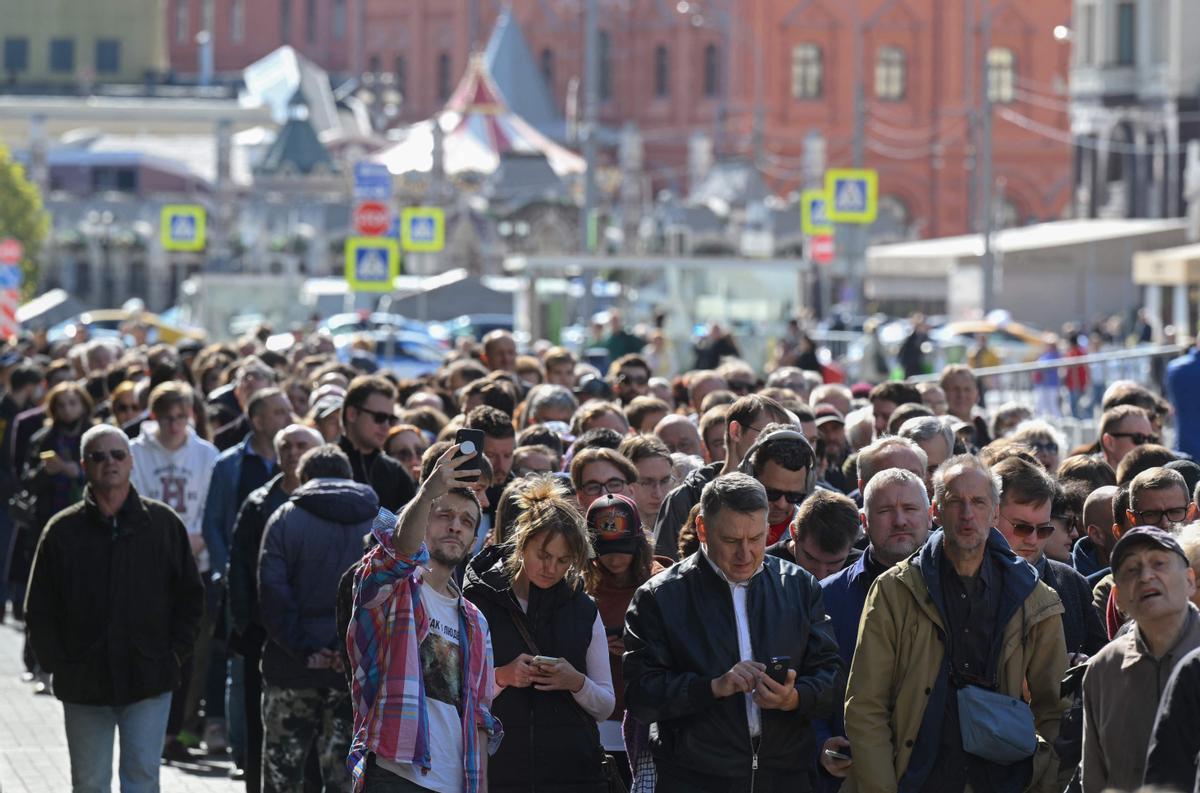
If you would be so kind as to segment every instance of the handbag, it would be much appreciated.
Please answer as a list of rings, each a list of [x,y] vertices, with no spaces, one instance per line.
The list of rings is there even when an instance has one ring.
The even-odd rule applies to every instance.
[[[993,668],[985,680],[991,679],[991,688],[969,682],[961,684],[952,673],[952,682],[957,686],[957,702],[962,744],[965,752],[1000,765],[1010,765],[1030,758],[1038,750],[1035,723],[1031,708],[1024,700],[999,692],[999,659],[996,655],[992,660]],[[1022,603],[1022,648],[1026,646],[1025,625],[1025,607]],[[953,638],[950,643],[950,663],[953,668]],[[955,632],[952,628],[947,634],[951,638]]]
[[[619,771],[615,757],[607,752],[603,752],[602,772],[607,788],[608,793],[629,793]],[[510,612],[510,618],[531,654],[535,656],[541,655],[537,646],[528,630],[515,613]],[[584,712],[577,705],[573,710],[590,724],[594,723],[590,716]]]

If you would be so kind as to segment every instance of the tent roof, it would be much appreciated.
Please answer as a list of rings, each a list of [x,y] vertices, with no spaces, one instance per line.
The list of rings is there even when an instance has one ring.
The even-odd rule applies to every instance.
[[[511,109],[539,131],[554,140],[563,141],[566,136],[566,124],[560,109],[555,105],[552,92],[532,54],[527,41],[510,8],[505,8],[498,18],[483,54],[485,67],[504,96],[508,97]]]

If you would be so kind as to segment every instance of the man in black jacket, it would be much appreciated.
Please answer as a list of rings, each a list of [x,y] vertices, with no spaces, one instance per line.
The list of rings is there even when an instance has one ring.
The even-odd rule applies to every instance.
[[[811,758],[815,751],[811,720],[833,715],[843,674],[836,641],[815,580],[798,566],[765,554],[768,503],[763,485],[748,475],[737,473],[720,476],[703,488],[697,530],[702,550],[647,582],[636,592],[626,617],[624,672],[628,712],[640,722],[651,725],[651,748],[658,776],[657,793],[810,791],[812,784]]]
[[[121,430],[108,424],[88,429],[81,441],[81,457],[87,484],[81,501],[54,516],[43,531],[34,560],[26,603],[27,626],[41,666],[53,674],[55,695],[62,700],[74,790],[110,790],[114,729],[121,732],[120,778],[124,789],[158,789],[159,761],[173,690],[179,682],[181,663],[191,654],[203,611],[204,591],[183,523],[166,504],[139,496],[130,484],[132,461],[128,439]]]
[[[772,398],[754,394],[739,398],[730,406],[725,432],[725,458],[693,471],[685,477],[683,483],[669,494],[660,508],[653,532],[653,539],[656,554],[678,559],[678,534],[693,506],[699,502],[703,488],[721,474],[735,471],[745,454],[755,442],[763,427],[770,423],[791,423],[785,408]]]
[[[379,498],[380,506],[396,513],[415,495],[415,487],[403,463],[393,458],[382,450],[390,429],[399,422],[394,410],[396,395],[395,387],[387,379],[380,376],[365,375],[356,378],[351,382],[344,399],[343,412],[343,434],[337,444],[350,460],[354,481],[372,487]]]

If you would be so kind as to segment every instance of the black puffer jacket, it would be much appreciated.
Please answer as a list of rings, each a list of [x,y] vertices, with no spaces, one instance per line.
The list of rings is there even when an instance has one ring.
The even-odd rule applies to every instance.
[[[168,505],[141,497],[132,489],[115,519],[103,516],[88,487],[81,501],[52,517],[40,537],[26,600],[26,622],[40,665],[54,676],[54,692],[61,701],[78,704],[120,706],[173,690],[179,682],[180,662],[191,654],[203,612],[204,590],[183,524]]]
[[[354,481],[372,487],[378,497],[379,505],[396,514],[415,496],[416,488],[404,464],[382,451],[378,451],[365,455],[358,451],[344,435],[337,444],[347,455],[351,463]]]
[[[344,479],[313,479],[296,489],[289,500],[269,518],[263,537],[258,572],[261,620],[269,638],[264,648],[262,666],[264,680],[276,687],[295,689],[341,688],[345,679],[332,669],[307,669],[306,658],[320,649],[337,649],[336,600],[340,577],[363,556],[363,539],[378,511],[378,500],[372,488]]]
[[[627,711],[641,723],[658,725],[651,733],[651,748],[659,767],[698,790],[732,790],[734,780],[747,780],[752,776],[753,756],[744,696],[715,699],[710,684],[740,661],[737,627],[730,585],[716,573],[703,553],[697,553],[652,578],[637,591],[627,613],[623,665]],[[798,708],[793,712],[761,711],[761,738],[757,751],[757,790],[807,791],[810,787],[811,759],[816,753],[811,720],[833,715],[843,680],[843,670],[831,623],[823,608],[820,587],[810,574],[794,564],[770,556],[763,558],[764,569],[750,580],[746,601],[753,658],[766,664],[771,657],[786,656],[797,673]]]
[[[503,690],[493,701],[492,711],[505,727],[505,739],[488,764],[488,788],[491,793],[605,793],[607,787],[602,774],[603,755],[596,722],[575,701],[569,692],[510,687]],[[469,563],[462,592],[486,617],[491,634],[495,666],[501,667],[523,653],[566,658],[577,671],[586,672],[586,657],[598,608],[580,585],[562,582],[547,591],[531,585],[528,613],[522,611],[514,596],[504,565],[510,546],[489,546]],[[530,648],[513,622],[518,619],[525,626],[537,648]]]

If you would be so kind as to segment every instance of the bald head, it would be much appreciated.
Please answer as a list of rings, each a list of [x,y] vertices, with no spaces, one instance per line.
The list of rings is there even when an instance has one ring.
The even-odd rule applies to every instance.
[[[1112,546],[1116,542],[1111,529],[1114,522],[1113,500],[1119,488],[1113,486],[1102,486],[1091,492],[1084,503],[1083,518],[1085,530],[1092,541],[1103,564],[1107,565]]]
[[[673,453],[678,452],[691,455],[703,456],[701,439],[698,428],[686,417],[678,414],[669,414],[659,421],[655,428],[654,433],[669,449]]]

